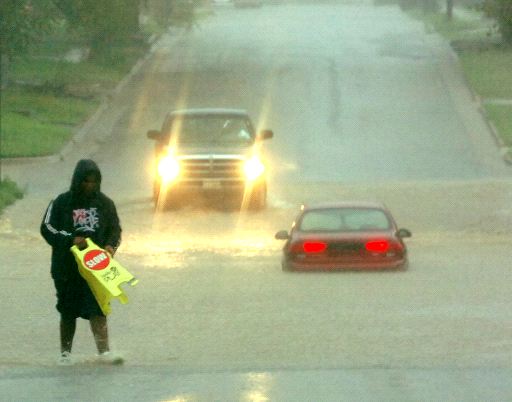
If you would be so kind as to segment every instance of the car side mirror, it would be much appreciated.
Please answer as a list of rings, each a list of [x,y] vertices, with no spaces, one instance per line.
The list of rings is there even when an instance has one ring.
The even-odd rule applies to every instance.
[[[289,239],[289,235],[287,231],[285,230],[280,230],[282,231],[278,231],[275,235],[275,239],[280,240],[285,240]]]
[[[257,136],[257,140],[264,140],[268,139],[273,138],[274,134],[272,130],[268,129],[264,129],[259,132]]]
[[[159,140],[162,136],[161,132],[158,130],[149,130],[147,133],[147,137],[154,140]]]
[[[412,237],[412,233],[409,230],[405,229],[402,228],[397,231],[397,236],[401,238],[405,238]]]

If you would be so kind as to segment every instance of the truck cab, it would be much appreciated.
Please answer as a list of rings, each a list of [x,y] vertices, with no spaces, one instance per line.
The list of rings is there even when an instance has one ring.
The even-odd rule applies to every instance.
[[[267,195],[266,168],[262,153],[262,142],[273,137],[273,130],[262,130],[256,133],[248,113],[240,109],[186,109],[170,112],[165,118],[161,130],[148,130],[147,137],[155,141],[155,170],[153,196],[156,205],[167,207],[177,207],[197,197],[202,197],[208,200],[220,199],[226,201],[237,200],[250,209],[261,209],[265,207]]]

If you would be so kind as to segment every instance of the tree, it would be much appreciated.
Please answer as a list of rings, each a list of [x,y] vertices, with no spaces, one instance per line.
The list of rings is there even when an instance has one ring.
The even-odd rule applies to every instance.
[[[183,28],[190,29],[197,24],[196,7],[203,5],[209,0],[146,0],[143,2],[148,13],[160,27],[166,28],[170,26],[185,27]]]
[[[447,19],[451,21],[453,18],[453,14],[454,0],[446,0],[446,7]]]
[[[173,10],[174,2],[170,0],[145,0],[144,4],[146,11],[157,24],[161,27],[167,28],[169,24]]]
[[[2,0],[0,3],[0,36],[1,72],[0,76],[1,80],[1,87],[4,88],[8,85],[8,74],[11,57],[25,53],[30,45],[36,42],[41,38],[42,34],[48,32],[52,27],[58,15],[51,0],[39,0],[35,2],[28,0]]]
[[[90,58],[102,58],[109,55],[113,45],[118,41],[123,41],[129,39],[139,33],[139,12],[140,0],[53,0],[55,4],[64,15],[69,24],[70,28],[83,34],[91,49]]]
[[[423,10],[424,13],[428,13],[437,12],[439,7],[437,0],[399,0],[398,2],[401,8],[405,10],[408,9],[415,8]]]
[[[512,0],[485,0],[484,5],[484,10],[488,16],[496,19],[498,27],[504,41],[509,44],[512,44]]]

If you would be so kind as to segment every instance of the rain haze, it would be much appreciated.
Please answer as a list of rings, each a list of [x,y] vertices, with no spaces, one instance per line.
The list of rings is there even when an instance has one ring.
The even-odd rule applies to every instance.
[[[112,95],[107,107],[88,126],[86,134],[61,158],[3,162],[2,171],[25,189],[25,197],[5,210],[0,217],[0,259],[5,321],[0,330],[0,392],[6,400],[276,401],[445,400],[512,400],[512,319],[511,282],[512,172],[466,81],[458,59],[447,41],[393,4],[377,6],[368,0],[333,2],[266,2],[260,7],[236,7],[230,2],[212,2],[212,12],[189,30],[172,29],[158,36],[147,56]],[[49,267],[51,250],[38,233],[42,217],[51,198],[68,189],[75,163],[82,158],[94,158],[103,172],[102,190],[115,201],[123,230],[123,240],[116,257],[140,280],[136,287],[126,289],[130,302],[123,306],[115,300],[109,322],[111,346],[127,360],[122,367],[98,367],[88,361],[97,352],[86,321],[79,321],[73,348],[78,363],[69,368],[57,367],[58,319]],[[146,137],[147,130],[160,129],[167,112],[190,108],[246,109],[257,131],[270,128],[275,135],[260,146],[266,162],[267,206],[257,210],[189,199],[177,209],[155,208],[152,195],[156,164],[153,141]],[[409,264],[405,271],[282,272],[282,242],[273,237],[278,230],[289,230],[303,203],[346,201],[380,201],[390,209],[399,226],[413,232],[407,243]]]

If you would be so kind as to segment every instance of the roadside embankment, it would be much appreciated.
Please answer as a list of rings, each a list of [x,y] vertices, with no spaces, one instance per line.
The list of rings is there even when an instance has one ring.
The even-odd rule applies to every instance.
[[[409,11],[412,16],[423,21],[427,30],[438,33],[449,41],[465,75],[466,80],[475,100],[479,102],[479,109],[488,125],[505,160],[508,164],[512,164],[512,76],[510,68],[512,64],[512,46],[505,44],[496,29],[494,20],[488,18],[479,10],[461,7],[455,7],[451,21],[447,19],[445,9],[435,13],[425,13],[418,10]]]

